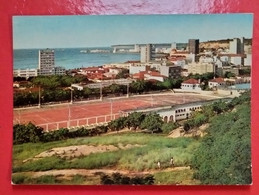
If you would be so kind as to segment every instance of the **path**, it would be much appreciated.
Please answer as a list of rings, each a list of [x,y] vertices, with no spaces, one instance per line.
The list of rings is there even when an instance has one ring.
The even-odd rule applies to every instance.
[[[23,172],[13,173],[13,175],[18,174],[31,174],[34,178],[39,177],[47,175],[60,176],[62,176],[61,175],[66,177],[76,175],[90,176],[101,172],[106,174],[119,173],[125,175],[132,175],[130,176],[141,175],[152,174],[160,172],[180,171],[181,170],[188,170],[191,168],[188,166],[184,167],[175,167],[163,169],[159,169],[147,171],[140,171],[140,172],[124,170],[108,169],[89,169],[91,170],[85,169],[74,169],[54,170],[45,171],[33,172]]]

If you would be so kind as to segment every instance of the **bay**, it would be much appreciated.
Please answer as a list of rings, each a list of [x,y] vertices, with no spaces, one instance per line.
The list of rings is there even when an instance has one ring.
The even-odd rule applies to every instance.
[[[88,50],[96,50],[94,49],[107,50],[112,48],[104,47],[101,48],[58,48],[54,49],[55,51],[55,66],[61,66],[67,69],[71,69],[83,67],[100,66],[105,64],[116,63],[123,63],[127,61],[131,61],[140,60],[140,53],[112,53],[112,51],[109,53],[84,53],[81,51]],[[14,49],[13,54],[13,61],[14,69],[25,69],[38,68],[38,55],[39,49]]]

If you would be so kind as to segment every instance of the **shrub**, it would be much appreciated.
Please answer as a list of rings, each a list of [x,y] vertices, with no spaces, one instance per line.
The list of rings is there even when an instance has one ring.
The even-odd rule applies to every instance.
[[[142,176],[137,176],[131,177],[131,178],[127,176],[123,176],[122,174],[118,173],[114,173],[110,176],[105,174],[102,174],[101,179],[101,184],[108,185],[120,184],[125,185],[131,184],[134,185],[150,185],[154,184],[154,179],[153,175],[149,175],[141,177]]]
[[[31,142],[35,143],[40,141],[42,140],[43,132],[43,128],[36,126],[30,122],[27,124],[18,124],[14,125],[13,130],[13,140],[14,144],[19,144]]]

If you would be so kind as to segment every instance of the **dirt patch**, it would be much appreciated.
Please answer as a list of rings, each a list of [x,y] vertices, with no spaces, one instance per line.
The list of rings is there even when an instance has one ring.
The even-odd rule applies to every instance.
[[[91,170],[85,169],[73,169],[53,170],[46,171],[32,172],[23,172],[30,175],[35,178],[47,175],[52,175],[61,179],[70,179],[74,176],[76,175],[89,176],[93,176],[97,174],[103,173],[108,174],[119,173],[125,175],[133,176],[142,175],[152,174],[157,173],[162,171],[164,172],[168,172],[184,170],[190,170],[190,167],[188,166],[184,167],[177,167],[162,169],[158,169],[146,171],[139,172],[139,171],[120,170],[114,169],[89,169]],[[19,173],[13,173],[13,175],[17,174],[21,174],[21,172]]]
[[[194,137],[199,136],[197,137],[202,137],[206,134],[205,130],[209,127],[209,123],[205,123],[207,124],[204,124],[197,128],[194,128],[190,130],[187,132],[184,131],[183,126],[181,126],[178,128],[172,131],[172,132],[167,136],[171,138],[186,137]]]
[[[39,154],[32,158],[24,160],[23,162],[31,161],[32,160],[36,160],[47,157],[56,156],[63,158],[72,158],[85,156],[96,153],[100,153],[112,151],[129,149],[132,148],[136,147],[140,147],[143,145],[133,144],[135,145],[131,144],[124,145],[120,143],[119,143],[117,147],[113,145],[100,145],[96,146],[90,145],[83,145],[73,146],[61,147],[53,148],[49,150],[43,152]]]

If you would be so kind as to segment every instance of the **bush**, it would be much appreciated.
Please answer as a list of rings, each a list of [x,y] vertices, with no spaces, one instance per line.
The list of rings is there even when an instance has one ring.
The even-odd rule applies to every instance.
[[[43,128],[36,126],[30,122],[27,124],[18,124],[14,125],[13,130],[13,143],[15,144],[19,144],[31,142],[35,143],[41,141],[43,136]]]
[[[101,184],[108,185],[114,185],[118,184],[127,185],[131,184],[132,185],[150,185],[154,184],[154,179],[153,175],[148,175],[143,177],[139,176],[131,177],[131,178],[127,176],[123,176],[122,174],[118,173],[114,173],[110,176],[106,175],[107,174],[102,174],[101,179]]]
[[[173,122],[168,122],[170,123],[163,123],[162,127],[161,128],[162,132],[166,134],[170,133],[170,132],[178,127],[178,125],[177,124]]]

